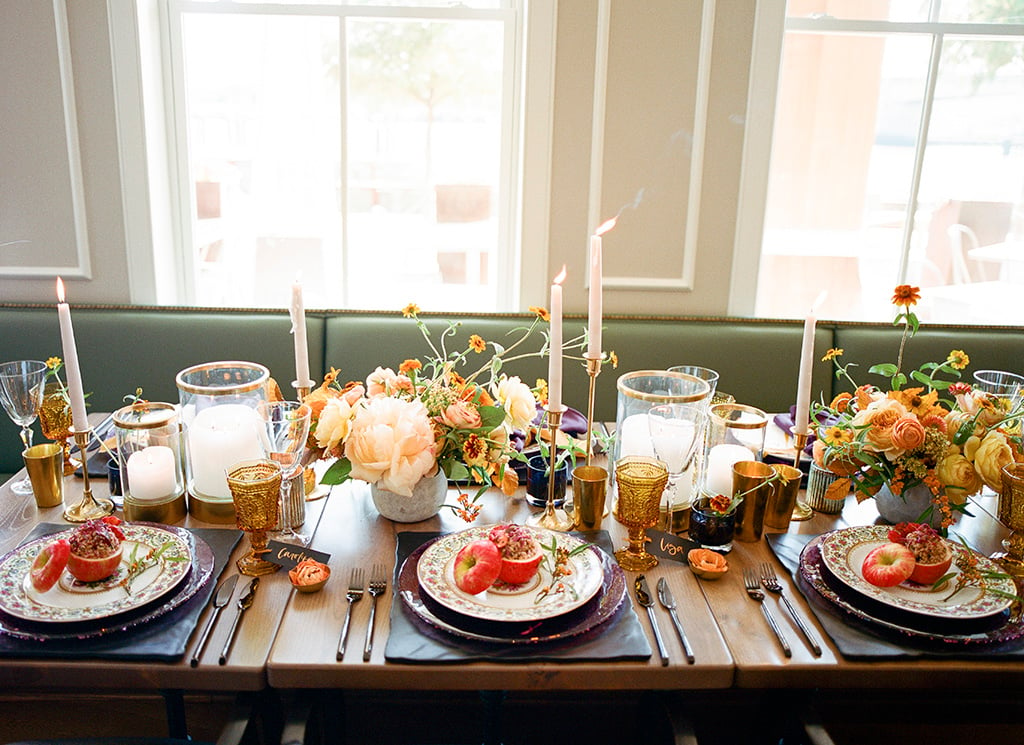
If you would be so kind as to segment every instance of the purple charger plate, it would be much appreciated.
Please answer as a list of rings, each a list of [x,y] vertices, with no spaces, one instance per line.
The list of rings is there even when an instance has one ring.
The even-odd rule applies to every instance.
[[[799,575],[805,588],[809,588],[830,605],[846,616],[854,618],[875,630],[893,633],[916,640],[930,643],[937,642],[943,646],[996,645],[1014,641],[1024,638],[1024,619],[1012,619],[1007,611],[985,620],[992,628],[966,627],[959,621],[959,627],[948,622],[939,624],[909,613],[902,613],[866,598],[845,593],[829,584],[829,573],[822,559],[819,546],[821,536],[810,540],[801,553],[799,564]]]
[[[93,638],[127,630],[149,622],[180,606],[194,596],[209,580],[214,567],[215,559],[213,551],[205,541],[187,530],[174,526],[159,525],[161,528],[175,533],[188,545],[193,558],[187,577],[170,596],[155,599],[151,604],[102,619],[60,624],[60,631],[55,631],[53,625],[42,622],[25,621],[0,611],[0,633],[17,638],[39,641],[66,640]]]
[[[620,607],[625,596],[626,584],[624,572],[612,558],[598,546],[591,547],[600,554],[604,573],[601,590],[586,604],[565,614],[540,621],[524,622],[491,621],[472,618],[453,611],[432,600],[426,593],[421,593],[417,572],[417,563],[424,552],[438,538],[425,543],[410,554],[400,568],[396,581],[398,594],[402,597],[405,609],[416,618],[434,628],[467,639],[506,645],[525,645],[559,641],[588,632],[612,618]],[[437,624],[430,614],[436,617],[443,625]]]

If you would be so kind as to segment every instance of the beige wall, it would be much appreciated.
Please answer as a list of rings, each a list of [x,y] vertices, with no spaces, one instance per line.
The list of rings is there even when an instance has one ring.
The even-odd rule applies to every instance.
[[[638,207],[623,212],[620,226],[606,238],[606,274],[640,277],[640,287],[605,291],[607,313],[725,314],[732,261],[755,0],[717,2],[713,47],[694,281],[692,290],[650,289],[644,278],[678,275],[682,267],[683,235],[686,228],[690,154],[702,5],[698,0],[611,0],[604,148],[601,153],[600,217],[609,217],[631,202],[642,187],[645,197]],[[77,0],[67,3],[93,279],[69,282],[69,295],[76,302],[130,302],[123,221],[107,11],[105,0]],[[599,0],[559,0],[558,13],[548,276],[553,276],[564,262],[579,281],[566,284],[566,311],[586,310],[585,267],[589,224],[594,73]],[[52,302],[53,278],[41,279],[0,279],[0,301]]]

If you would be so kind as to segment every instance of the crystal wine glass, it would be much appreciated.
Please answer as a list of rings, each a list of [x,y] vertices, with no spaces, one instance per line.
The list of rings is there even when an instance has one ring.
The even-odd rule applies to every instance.
[[[36,420],[44,395],[44,384],[47,368],[44,362],[36,360],[20,360],[0,364],[0,402],[13,422],[21,427],[20,434],[25,451],[32,446],[33,435],[31,424]],[[12,492],[21,495],[29,495],[33,494],[30,480],[27,475],[24,479],[12,484]]]
[[[652,447],[655,457],[665,463],[669,477],[665,497],[667,504],[661,511],[666,514],[666,525],[668,530],[672,530],[674,508],[684,509],[691,499],[691,483],[685,481],[684,475],[689,472],[697,444],[703,432],[705,413],[703,406],[691,404],[662,404],[651,408],[648,412],[648,423]]]
[[[288,508],[290,491],[294,487],[293,480],[302,474],[304,466],[303,457],[310,425],[311,409],[309,405],[294,401],[260,402],[256,410],[264,426],[260,437],[267,458],[280,464],[282,477],[280,495],[280,529],[277,533],[280,539],[305,546],[309,544],[310,536],[298,533],[293,529],[291,512]]]

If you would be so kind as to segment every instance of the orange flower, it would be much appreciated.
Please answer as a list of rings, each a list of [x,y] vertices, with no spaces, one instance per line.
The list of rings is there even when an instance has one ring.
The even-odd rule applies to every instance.
[[[484,339],[480,335],[474,334],[469,337],[469,348],[478,354],[485,351],[487,345]]]
[[[612,365],[613,369],[617,369],[619,361],[618,357],[615,351],[613,350],[609,352],[609,359]]]
[[[830,404],[830,408],[840,414],[846,413],[850,402],[853,398],[853,394],[848,392],[842,392],[835,397]]]
[[[407,359],[400,364],[399,371],[402,374],[407,374],[412,371],[422,369],[423,365],[418,359]]]
[[[921,299],[920,288],[910,285],[900,285],[895,288],[891,302],[895,305],[907,308],[915,304]]]
[[[907,451],[912,450],[924,444],[925,438],[925,428],[917,416],[909,415],[900,418],[893,424],[891,432],[891,440],[894,447]]]
[[[844,351],[842,348],[830,348],[822,358],[823,362],[831,361],[843,355]]]
[[[482,465],[486,462],[487,444],[483,438],[474,433],[468,436],[463,446],[463,455],[468,466]]]
[[[964,370],[970,363],[970,358],[963,350],[952,350],[947,358],[947,362],[956,370]]]
[[[924,388],[918,387],[888,392],[888,397],[898,401],[911,413],[922,419],[934,414],[943,417],[948,412],[938,404],[938,391],[933,390],[926,394],[922,395]]]
[[[529,306],[529,310],[537,315],[539,319],[546,322],[550,322],[550,314],[548,310],[542,307],[538,306]]]
[[[420,307],[414,303],[410,303],[402,309],[402,315],[407,318],[412,317],[416,317],[421,311]]]

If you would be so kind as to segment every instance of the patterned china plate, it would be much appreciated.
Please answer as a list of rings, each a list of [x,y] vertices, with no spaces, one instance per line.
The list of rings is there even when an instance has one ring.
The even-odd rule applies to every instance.
[[[111,578],[97,583],[83,584],[72,578],[66,571],[61,580],[45,593],[38,592],[30,582],[29,571],[34,560],[43,547],[60,538],[69,538],[74,529],[44,536],[16,548],[0,560],[0,609],[13,617],[35,622],[70,623],[107,618],[141,607],[163,596],[175,588],[189,574],[192,558],[187,542],[176,533],[153,525],[122,523],[124,535],[122,564]],[[127,574],[127,565],[134,551],[141,558],[146,550],[155,550],[166,543],[170,544],[158,562],[137,575],[130,584],[130,592],[120,584]]]
[[[822,560],[827,570],[842,584],[861,594],[891,607],[936,618],[949,619],[973,619],[986,617],[1003,612],[1011,605],[1012,600],[970,585],[949,598],[955,578],[943,590],[934,591],[927,587],[908,583],[888,588],[874,586],[864,579],[862,569],[863,560],[871,550],[888,542],[889,526],[873,525],[839,529],[823,536],[820,544]],[[991,588],[1012,594],[1016,591],[1011,579],[988,580]],[[995,563],[980,554],[976,554],[979,570],[997,572],[1001,571]],[[955,560],[968,550],[961,544],[949,541],[954,553],[954,562],[950,569],[950,573],[959,573]]]
[[[564,591],[544,593],[544,589],[552,584],[550,552],[544,551],[545,558],[535,579],[524,587],[493,587],[473,596],[460,590],[454,582],[454,561],[459,550],[473,541],[486,539],[491,526],[473,528],[440,537],[424,552],[417,565],[417,577],[422,588],[429,597],[446,608],[469,617],[492,621],[536,621],[560,615],[580,607],[590,600],[602,586],[604,572],[598,548],[576,537],[536,527],[523,526],[530,530],[539,544],[550,546],[553,539],[559,547],[571,551],[579,547],[587,547],[570,558],[571,573],[562,580],[565,584]]]

